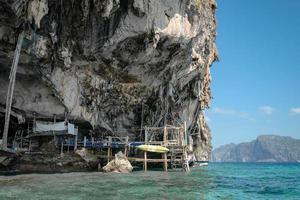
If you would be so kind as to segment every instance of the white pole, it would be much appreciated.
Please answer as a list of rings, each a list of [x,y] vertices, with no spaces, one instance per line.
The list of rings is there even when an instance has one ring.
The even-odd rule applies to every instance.
[[[15,82],[16,74],[19,60],[20,52],[21,54],[22,45],[24,37],[24,32],[22,31],[19,35],[17,45],[15,50],[13,62],[9,78],[9,85],[6,100],[6,107],[5,122],[3,134],[3,147],[2,145],[3,150],[7,150],[7,141],[9,125],[10,120],[11,108],[13,98],[13,94]]]

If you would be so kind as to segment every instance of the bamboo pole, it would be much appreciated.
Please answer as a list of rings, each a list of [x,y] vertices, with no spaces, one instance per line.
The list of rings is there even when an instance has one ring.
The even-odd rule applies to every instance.
[[[15,50],[14,57],[10,74],[9,79],[9,85],[6,100],[6,107],[5,122],[3,134],[3,144],[2,146],[3,150],[7,150],[7,141],[9,126],[11,110],[11,107],[13,98],[13,94],[15,83],[16,74],[19,60],[20,52],[21,54],[22,45],[24,37],[24,32],[22,31],[19,35],[17,45]]]

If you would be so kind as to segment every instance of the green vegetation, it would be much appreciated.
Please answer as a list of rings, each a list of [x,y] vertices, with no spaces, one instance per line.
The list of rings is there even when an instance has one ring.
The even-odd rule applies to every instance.
[[[194,6],[195,4],[196,9],[198,9],[198,12],[201,8],[202,2],[202,0],[195,0]]]

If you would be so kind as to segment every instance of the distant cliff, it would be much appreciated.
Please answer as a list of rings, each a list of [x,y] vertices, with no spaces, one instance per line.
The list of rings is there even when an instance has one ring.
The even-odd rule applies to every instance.
[[[300,140],[289,137],[278,136],[274,135],[265,135],[257,137],[254,141],[244,143],[236,144],[230,144],[222,146],[214,150],[212,157],[212,161],[217,162],[300,162]]]

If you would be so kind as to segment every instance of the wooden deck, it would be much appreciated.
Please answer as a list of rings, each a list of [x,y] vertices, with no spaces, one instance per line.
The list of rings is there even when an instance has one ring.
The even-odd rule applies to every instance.
[[[131,157],[127,157],[128,160],[134,162],[143,162],[146,160],[143,158]],[[164,159],[149,159],[148,157],[147,162],[154,163],[160,163],[160,162],[162,163],[166,160]],[[115,156],[111,156],[101,155],[100,158],[107,159],[109,158],[111,160],[115,158]],[[169,162],[172,160],[168,159],[167,158],[167,162]]]

